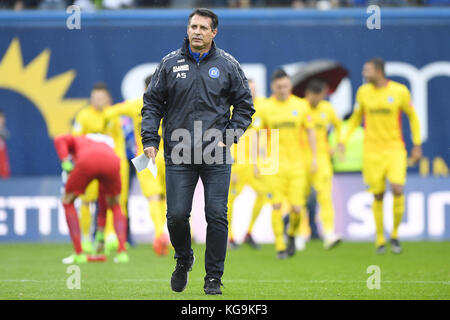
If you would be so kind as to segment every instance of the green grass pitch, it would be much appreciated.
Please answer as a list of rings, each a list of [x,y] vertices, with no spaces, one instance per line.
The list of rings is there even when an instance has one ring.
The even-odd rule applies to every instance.
[[[204,265],[204,245],[194,245],[196,262],[189,276],[189,284],[183,293],[173,293],[170,288],[170,277],[174,268],[173,249],[168,257],[157,257],[148,245],[142,244],[129,250],[130,264],[115,265],[111,256],[106,263],[92,263],[81,265],[81,289],[68,289],[66,282],[70,274],[66,273],[68,266],[61,263],[61,259],[73,252],[70,244],[0,244],[0,299],[192,299],[244,299],[281,299],[285,300],[312,299],[450,299],[450,242],[403,242],[404,253],[396,256],[388,251],[384,256],[376,256],[373,243],[344,243],[330,251],[324,251],[321,241],[308,242],[307,249],[286,260],[277,261],[273,245],[264,245],[261,250],[254,250],[246,246],[233,250],[228,250],[223,281],[223,296],[205,296],[203,289]],[[367,279],[372,275],[367,273],[367,268],[373,264],[380,268],[380,289],[367,289]]]

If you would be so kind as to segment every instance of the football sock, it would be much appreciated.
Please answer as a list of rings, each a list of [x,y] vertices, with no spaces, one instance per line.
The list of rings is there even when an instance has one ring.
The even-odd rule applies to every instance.
[[[81,239],[80,231],[80,227],[77,212],[73,203],[69,203],[71,204],[63,204],[63,205],[65,212],[66,219],[69,231],[76,254],[79,254],[83,252],[80,237]]]
[[[125,244],[127,236],[127,221],[125,217],[122,212],[121,206],[118,204],[114,204],[111,209],[114,217],[114,226],[118,238],[119,244],[118,252],[126,251]]]
[[[400,224],[402,220],[405,209],[405,197],[402,193],[402,195],[393,197],[393,230],[391,234],[391,238],[396,239],[398,239],[398,229]]]
[[[283,230],[284,232],[284,227],[281,209],[272,209],[272,225],[273,231],[275,238],[275,248],[277,252],[286,250],[286,243],[285,245]]]
[[[376,246],[384,245],[385,243],[384,231],[383,222],[383,200],[380,200],[374,199],[372,206],[372,208],[374,216],[376,229]]]
[[[165,200],[150,200],[149,203],[150,214],[155,228],[155,238],[157,238],[163,234],[164,233],[165,219]]]
[[[248,228],[248,232],[249,234],[252,233],[254,225],[259,215],[264,204],[264,197],[258,194],[255,201],[252,211],[252,217],[251,215],[250,223]]]

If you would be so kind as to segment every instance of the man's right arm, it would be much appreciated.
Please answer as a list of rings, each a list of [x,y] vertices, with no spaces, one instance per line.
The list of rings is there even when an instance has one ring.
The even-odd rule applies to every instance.
[[[143,98],[142,119],[141,132],[142,144],[144,149],[144,153],[149,157],[153,158],[149,152],[150,149],[158,151],[160,140],[158,132],[161,120],[165,112],[167,98],[166,79],[164,67],[164,59],[159,65],[154,74],[151,83],[144,94]],[[156,156],[155,152],[154,156]]]

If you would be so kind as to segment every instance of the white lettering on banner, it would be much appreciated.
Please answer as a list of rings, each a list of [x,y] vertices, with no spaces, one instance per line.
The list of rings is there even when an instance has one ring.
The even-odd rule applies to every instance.
[[[349,200],[347,204],[347,209],[350,216],[358,221],[349,223],[347,227],[347,231],[350,236],[357,238],[365,238],[375,233],[375,226],[372,212],[371,207],[373,197],[370,193],[363,191],[365,192],[359,192],[353,195]]]
[[[0,236],[6,236],[8,233],[8,227],[6,223],[7,219],[7,212],[3,210],[2,210],[5,206],[5,199],[2,197],[0,197],[0,222],[4,222],[5,223],[0,223]]]
[[[14,213],[14,232],[18,235],[25,235],[26,231],[26,209],[31,207],[31,197],[9,197],[7,201],[8,207],[12,208]]]
[[[428,198],[428,234],[431,236],[442,236],[445,231],[445,210],[447,205],[450,205],[450,191],[439,192],[431,193]]]
[[[32,206],[38,208],[39,233],[43,235],[47,235],[46,236],[51,234],[51,217],[52,209],[55,209],[57,206],[57,200],[55,197],[44,196],[32,197]]]

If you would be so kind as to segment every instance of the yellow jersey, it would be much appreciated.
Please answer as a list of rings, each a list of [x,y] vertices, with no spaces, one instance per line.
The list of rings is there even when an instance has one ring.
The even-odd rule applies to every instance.
[[[91,133],[101,133],[101,134],[105,133],[106,126],[106,122],[103,111],[98,110],[92,106],[87,106],[79,111],[76,117],[72,127],[71,133],[76,136],[83,135]]]
[[[235,163],[240,164],[254,164],[258,161],[259,153],[257,130],[261,120],[260,114],[266,100],[266,97],[258,97],[253,100],[255,111],[252,118],[252,122],[248,128],[242,136],[241,136],[237,145],[235,143],[231,148],[231,153]]]
[[[130,117],[132,119],[133,123],[135,140],[137,148],[137,155],[143,154],[143,147],[141,138],[141,130],[142,116],[141,112],[143,105],[143,101],[142,97],[134,99],[124,101],[110,107],[105,110],[105,115],[107,119],[111,119],[115,117],[124,116]],[[163,154],[163,144],[161,141],[160,148],[158,154]],[[160,125],[159,133],[161,137],[162,134],[162,127]]]
[[[419,119],[412,105],[410,93],[406,86],[395,81],[389,80],[385,87],[377,88],[371,83],[364,84],[358,90],[356,96],[356,104],[352,116],[349,121],[349,128],[342,142],[346,142],[353,131],[360,123],[364,116],[364,149],[372,151],[385,150],[394,150],[405,149],[405,147],[402,133],[401,112],[403,112],[408,116],[412,135],[412,140],[415,145],[421,144]]]
[[[264,128],[268,129],[270,137],[274,134],[273,129],[278,130],[278,135],[279,163],[284,166],[288,166],[301,163],[302,152],[304,152],[301,141],[303,132],[306,128],[313,128],[312,120],[308,113],[305,103],[299,98],[291,94],[285,101],[280,101],[273,96],[267,99],[264,107],[260,111],[259,115],[260,119],[259,123],[255,123],[253,127],[260,128]],[[275,150],[273,145],[270,145],[272,137],[268,139],[268,152]]]
[[[331,124],[334,129],[339,141],[341,125],[341,120],[337,116],[335,111],[331,103],[325,100],[320,101],[316,107],[312,107],[307,99],[302,99],[304,102],[308,113],[311,117],[313,125],[316,135],[316,143],[317,157],[330,157],[330,151],[328,141],[328,131]],[[303,132],[302,142],[309,151],[310,148],[307,137],[306,132]]]
[[[79,112],[76,117],[72,129],[72,135],[84,135],[92,133],[99,133],[108,135],[114,140],[114,149],[120,158],[126,158],[125,139],[122,128],[122,125],[119,117],[107,118],[105,114],[106,110],[112,107],[106,107],[101,111],[96,109],[92,106],[88,106]]]

